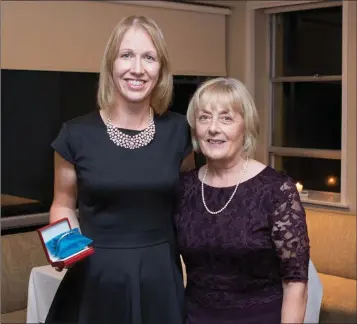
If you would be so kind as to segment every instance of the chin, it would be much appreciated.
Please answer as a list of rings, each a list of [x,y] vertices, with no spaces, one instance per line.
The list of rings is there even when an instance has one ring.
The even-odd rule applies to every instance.
[[[128,102],[133,103],[140,103],[144,101],[145,101],[145,97],[139,97],[141,98],[135,97],[127,97]]]
[[[210,152],[206,154],[204,154],[206,158],[210,160],[215,161],[223,160],[227,158],[227,155],[221,152]]]
[[[133,103],[140,103],[146,100],[147,96],[143,94],[139,95],[132,95],[128,94],[130,95],[125,95],[123,96],[128,102]]]
[[[117,92],[121,98],[128,102],[129,103],[140,103],[144,101],[148,98],[150,91],[150,89],[142,89],[142,91],[132,91],[123,87],[119,87],[118,92]]]

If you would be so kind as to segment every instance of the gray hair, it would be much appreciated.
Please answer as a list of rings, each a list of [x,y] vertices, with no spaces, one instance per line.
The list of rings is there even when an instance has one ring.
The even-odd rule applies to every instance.
[[[195,130],[196,111],[199,107],[203,107],[209,103],[219,104],[241,114],[243,118],[245,127],[244,148],[247,156],[251,157],[254,153],[256,149],[257,139],[259,132],[259,120],[257,110],[254,101],[249,92],[243,83],[236,79],[219,77],[202,83],[195,92],[190,101],[187,112],[187,119],[191,129],[192,143],[195,151],[200,152],[199,144],[196,137]]]

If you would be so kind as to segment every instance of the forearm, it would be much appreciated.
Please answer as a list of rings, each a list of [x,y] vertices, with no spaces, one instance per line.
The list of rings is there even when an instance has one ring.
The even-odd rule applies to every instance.
[[[292,323],[296,324],[299,323],[303,323],[306,309],[307,297],[307,284],[302,282],[291,282],[282,284],[284,288],[282,309],[281,318],[281,323]]]
[[[67,207],[61,206],[52,205],[50,211],[50,223],[52,223],[59,220],[63,218],[68,218],[70,222],[72,228],[79,227],[79,223],[77,217],[77,213],[75,209]]]

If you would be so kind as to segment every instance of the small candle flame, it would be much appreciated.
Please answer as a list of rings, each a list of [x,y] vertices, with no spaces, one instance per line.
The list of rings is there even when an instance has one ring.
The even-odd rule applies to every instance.
[[[297,181],[296,185],[298,192],[301,193],[303,189],[303,185],[298,182]]]
[[[332,176],[329,176],[327,180],[327,184],[331,186],[332,186],[336,185],[337,181],[336,177]]]

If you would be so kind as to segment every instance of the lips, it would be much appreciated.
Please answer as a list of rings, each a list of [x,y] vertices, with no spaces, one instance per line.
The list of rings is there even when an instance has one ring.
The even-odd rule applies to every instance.
[[[127,80],[127,81],[130,85],[139,86],[143,84],[144,84],[145,81],[141,80]]]
[[[147,82],[143,80],[129,79],[124,80],[127,82],[129,88],[135,90],[139,90],[143,88],[145,83]]]
[[[217,145],[225,143],[226,142],[222,140],[208,139],[207,142],[211,144]]]

